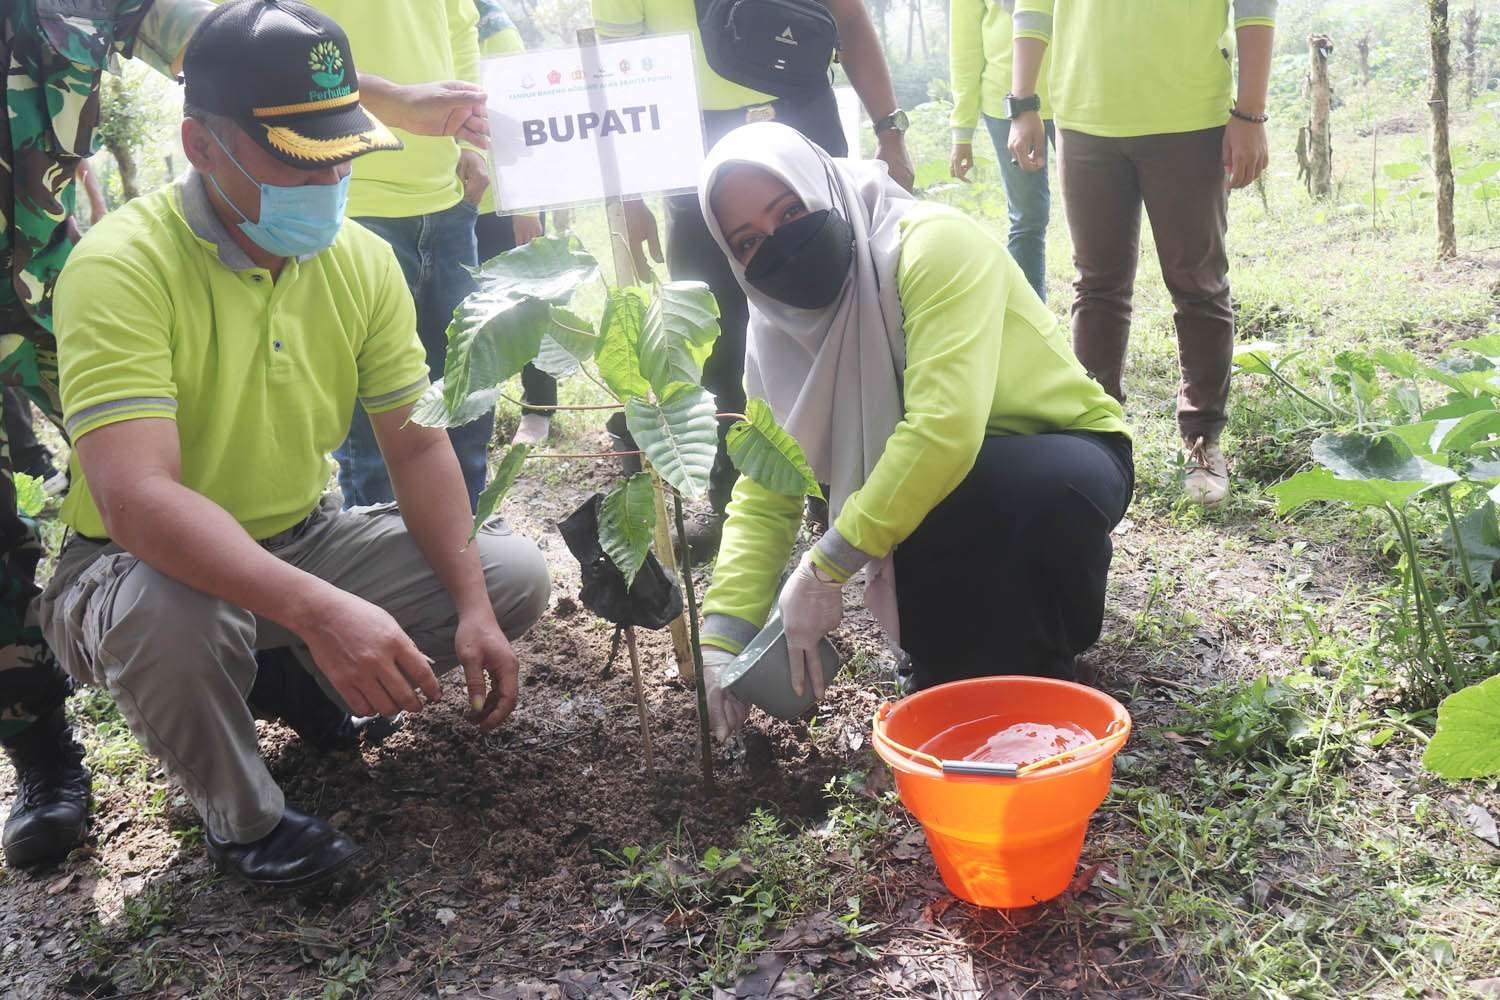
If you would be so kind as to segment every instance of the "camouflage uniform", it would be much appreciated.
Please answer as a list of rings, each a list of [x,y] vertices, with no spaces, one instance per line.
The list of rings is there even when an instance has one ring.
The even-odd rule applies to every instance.
[[[0,90],[7,113],[0,120],[0,255],[6,280],[0,284],[0,382],[17,387],[59,424],[56,347],[51,324],[52,294],[56,279],[79,236],[73,217],[78,162],[94,152],[102,76],[120,56],[139,57],[166,75],[200,19],[214,6],[207,0],[6,0],[0,18]],[[17,514],[9,446],[0,428],[0,737],[11,736],[60,705],[69,689],[30,612],[35,570],[42,551],[35,523]]]

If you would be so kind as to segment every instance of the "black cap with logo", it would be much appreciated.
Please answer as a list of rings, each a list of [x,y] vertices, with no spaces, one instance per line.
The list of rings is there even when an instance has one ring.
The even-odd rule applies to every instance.
[[[334,20],[309,5],[291,0],[231,0],[208,14],[196,30],[184,54],[185,103],[189,108],[229,117],[269,153],[289,165],[310,169],[341,163],[368,152],[402,149],[401,141],[359,104],[358,80],[347,36]]]

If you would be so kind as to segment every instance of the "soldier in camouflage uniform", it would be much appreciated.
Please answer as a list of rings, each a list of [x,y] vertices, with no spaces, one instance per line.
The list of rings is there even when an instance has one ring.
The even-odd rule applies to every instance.
[[[213,7],[205,0],[11,0],[0,17],[0,56],[5,74],[0,86],[7,114],[0,121],[0,252],[5,280],[0,285],[0,381],[19,390],[59,424],[56,346],[51,323],[52,292],[58,275],[79,236],[73,217],[78,164],[93,152],[102,74],[120,57],[139,57],[169,76],[196,23]],[[64,857],[81,839],[87,826],[89,776],[62,712],[69,686],[42,637],[30,607],[37,590],[33,578],[42,550],[36,524],[17,513],[10,445],[0,427],[0,740],[17,771],[17,796],[4,833],[4,854],[12,867]]]

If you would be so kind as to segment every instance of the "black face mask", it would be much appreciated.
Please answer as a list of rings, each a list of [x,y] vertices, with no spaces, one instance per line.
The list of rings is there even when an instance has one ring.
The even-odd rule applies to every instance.
[[[757,249],[746,270],[746,280],[759,291],[778,301],[799,308],[813,310],[825,308],[837,298],[849,276],[854,252],[854,235],[849,224],[837,210],[827,209],[814,212],[777,228]]]

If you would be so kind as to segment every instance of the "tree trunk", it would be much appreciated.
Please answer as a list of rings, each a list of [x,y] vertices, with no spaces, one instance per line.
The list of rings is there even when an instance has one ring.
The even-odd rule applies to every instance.
[[[916,4],[919,0],[909,0],[907,33],[906,31],[906,48],[905,61],[909,63],[913,60],[914,52],[913,48],[916,13]]]
[[[1305,172],[1308,191],[1316,199],[1328,198],[1332,192],[1332,154],[1330,114],[1331,96],[1328,61],[1333,46],[1327,35],[1311,35],[1308,40],[1310,64],[1308,83],[1310,110],[1307,132]],[[1299,159],[1304,145],[1299,141]]]
[[[135,158],[135,152],[129,145],[121,143],[110,143],[107,148],[117,162],[124,201],[128,202],[140,194],[138,182],[138,168]]]
[[[1465,71],[1465,89],[1466,107],[1472,107],[1476,91],[1478,34],[1481,18],[1477,6],[1472,6],[1464,15],[1462,25],[1461,38]]]
[[[1371,77],[1369,57],[1370,53],[1370,37],[1367,33],[1358,40],[1357,45],[1361,83],[1362,87],[1368,87]]]
[[[924,63],[930,59],[930,53],[925,25],[925,20],[922,8],[921,0],[912,0],[913,5],[916,15],[920,40]]]
[[[1437,189],[1436,196],[1436,217],[1438,233],[1438,255],[1440,259],[1453,258],[1457,252],[1454,222],[1454,179],[1449,140],[1449,63],[1450,41],[1448,0],[1428,0],[1432,75],[1432,85],[1429,103],[1433,120],[1432,157]]]

